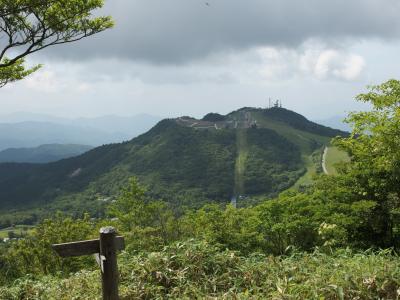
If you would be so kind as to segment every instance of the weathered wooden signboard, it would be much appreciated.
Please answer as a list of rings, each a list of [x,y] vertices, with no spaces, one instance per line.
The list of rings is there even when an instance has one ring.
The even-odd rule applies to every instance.
[[[119,300],[118,291],[118,278],[117,255],[117,251],[125,249],[124,238],[116,235],[116,230],[112,227],[105,227],[100,229],[100,238],[94,240],[80,241],[68,243],[52,245],[53,249],[62,257],[73,257],[94,254],[101,269],[102,277],[102,284],[103,300]]]

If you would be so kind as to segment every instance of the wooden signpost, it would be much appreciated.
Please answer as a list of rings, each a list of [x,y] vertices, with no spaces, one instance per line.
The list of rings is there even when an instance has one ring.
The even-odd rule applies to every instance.
[[[71,257],[95,254],[96,259],[100,266],[102,275],[102,284],[103,300],[119,300],[118,291],[118,280],[117,253],[118,250],[123,250],[125,246],[124,243],[124,238],[120,236],[116,236],[116,230],[112,227],[104,227],[100,229],[100,238],[95,240],[91,240],[52,245],[53,249],[62,257]]]

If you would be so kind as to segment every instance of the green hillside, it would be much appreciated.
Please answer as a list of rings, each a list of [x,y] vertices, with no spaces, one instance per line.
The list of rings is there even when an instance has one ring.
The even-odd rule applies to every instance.
[[[312,123],[290,111],[279,108],[268,110],[245,108],[221,118],[205,118],[218,121],[197,120],[187,117],[162,121],[146,133],[130,141],[118,144],[111,144],[96,148],[80,156],[52,163],[40,165],[7,163],[0,165],[0,211],[32,209],[42,207],[42,211],[35,210],[34,214],[41,214],[57,209],[77,213],[87,210],[94,214],[99,211],[104,203],[111,200],[131,176],[137,176],[142,183],[148,186],[152,197],[166,200],[179,207],[183,205],[198,207],[207,202],[229,202],[232,195],[243,194],[247,196],[260,195],[273,195],[292,186],[308,170],[305,158],[328,143],[331,137],[344,133]]]

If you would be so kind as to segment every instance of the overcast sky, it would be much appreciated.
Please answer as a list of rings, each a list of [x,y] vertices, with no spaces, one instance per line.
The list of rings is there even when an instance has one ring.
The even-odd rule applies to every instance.
[[[0,89],[0,114],[22,111],[51,114],[65,117],[96,116],[108,114],[127,115],[146,113],[163,116],[191,115],[199,117],[210,111],[224,113],[246,106],[266,106],[269,98],[282,100],[284,106],[313,119],[320,119],[364,108],[360,103],[355,102],[354,96],[364,91],[367,85],[378,84],[391,78],[400,79],[400,0],[205,0],[109,0],[101,13],[112,15],[117,23],[115,28],[80,42],[48,49],[29,58],[30,63],[44,63],[44,67],[28,79]]]

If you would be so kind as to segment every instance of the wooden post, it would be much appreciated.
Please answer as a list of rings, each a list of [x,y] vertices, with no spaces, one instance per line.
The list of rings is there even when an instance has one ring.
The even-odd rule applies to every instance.
[[[100,229],[100,257],[102,264],[102,280],[103,300],[119,300],[118,291],[118,274],[116,246],[115,242],[116,232],[113,227],[104,227]]]
[[[118,278],[117,255],[117,251],[125,249],[124,238],[120,236],[116,236],[116,230],[112,227],[105,227],[100,229],[100,239],[83,241],[52,245],[53,249],[62,257],[72,257],[95,254],[96,259],[101,267],[102,279],[103,300],[119,300],[118,291]]]

